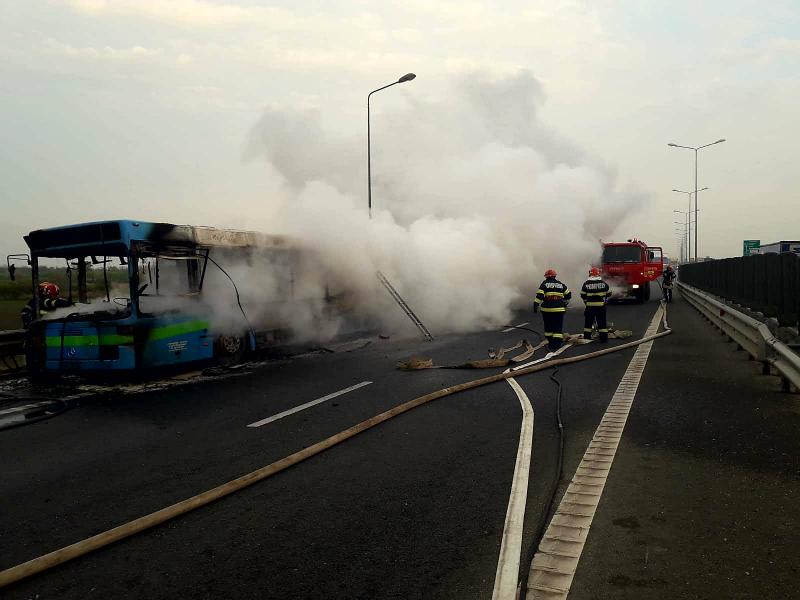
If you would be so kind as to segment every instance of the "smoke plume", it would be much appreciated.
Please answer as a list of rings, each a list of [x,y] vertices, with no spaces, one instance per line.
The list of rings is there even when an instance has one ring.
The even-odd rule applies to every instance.
[[[574,289],[579,287],[600,254],[599,239],[610,239],[620,222],[645,204],[641,195],[616,190],[615,173],[600,160],[587,155],[540,122],[537,112],[543,101],[541,86],[529,72],[521,72],[505,79],[478,74],[454,82],[444,100],[420,100],[401,86],[392,92],[405,95],[405,107],[394,112],[373,112],[372,174],[373,210],[371,221],[366,210],[365,140],[361,137],[345,138],[326,131],[317,112],[267,109],[251,131],[246,154],[248,159],[264,159],[281,182],[283,194],[263,200],[269,204],[270,222],[257,224],[260,229],[290,234],[315,251],[321,262],[319,272],[353,294],[358,311],[396,332],[409,332],[410,323],[377,282],[376,270],[384,273],[433,333],[461,332],[506,324],[513,309],[529,304],[546,268],[556,268],[560,279]],[[322,289],[323,281],[304,283]]]

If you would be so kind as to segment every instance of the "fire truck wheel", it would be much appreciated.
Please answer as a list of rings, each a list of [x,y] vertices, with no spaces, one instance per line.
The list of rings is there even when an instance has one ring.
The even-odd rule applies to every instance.
[[[244,335],[227,334],[218,336],[215,343],[215,354],[221,365],[228,366],[241,362],[244,357],[246,350],[246,343]]]
[[[649,282],[645,284],[644,291],[644,300],[649,302],[651,295],[650,287]]]

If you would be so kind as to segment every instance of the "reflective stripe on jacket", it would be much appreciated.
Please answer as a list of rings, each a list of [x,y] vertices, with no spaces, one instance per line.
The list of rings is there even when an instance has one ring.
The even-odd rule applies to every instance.
[[[546,278],[540,285],[534,301],[542,312],[564,312],[566,309],[566,304],[571,298],[571,292],[566,285],[554,278]]]
[[[610,286],[599,277],[591,277],[583,283],[581,290],[581,296],[586,306],[599,307],[605,306],[607,300],[611,295]]]

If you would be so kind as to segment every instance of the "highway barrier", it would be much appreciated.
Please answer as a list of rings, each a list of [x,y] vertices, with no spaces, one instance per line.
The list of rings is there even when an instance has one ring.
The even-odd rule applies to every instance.
[[[24,344],[25,330],[10,330],[6,331],[0,331],[0,375],[19,371],[25,368],[24,349]]]
[[[797,326],[800,315],[800,256],[793,254],[771,254],[755,255],[685,264],[680,266],[680,281],[696,288],[727,299],[762,313],[766,316],[776,318],[781,326]]]
[[[681,281],[678,285],[682,296],[708,319],[756,360],[763,363],[766,375],[771,365],[778,372],[782,379],[784,391],[800,390],[800,356],[784,343],[778,340],[767,325],[700,290]]]

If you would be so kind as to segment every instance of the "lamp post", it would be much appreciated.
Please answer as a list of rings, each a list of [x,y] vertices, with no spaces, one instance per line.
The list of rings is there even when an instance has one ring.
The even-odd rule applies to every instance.
[[[371,152],[370,129],[370,99],[372,94],[397,84],[413,80],[417,76],[413,73],[407,73],[394,82],[374,90],[368,94],[367,105],[367,126],[368,148],[368,210],[370,220],[371,218],[371,209],[372,205],[371,194]]]
[[[675,210],[672,212],[682,214],[686,217],[684,222],[680,223],[683,228],[683,237],[684,237],[682,245],[686,250],[686,262],[689,262],[689,258],[688,254],[689,250],[690,238],[689,230],[690,226],[690,212],[684,211]]]
[[[714,142],[697,147],[693,147],[669,143],[668,146],[693,150],[695,153],[695,184],[694,188],[695,198],[695,218],[694,241],[694,247],[695,261],[698,261],[698,225],[697,221],[698,203],[698,191],[698,150],[727,141],[723,138]]]
[[[676,241],[679,243],[680,259],[681,262],[685,262],[685,254],[687,242],[687,225],[685,222],[675,221],[674,220],[674,224],[680,226],[674,228],[674,232],[676,236]]]
[[[679,256],[678,260],[682,263],[686,261],[684,260],[685,242],[685,236],[681,230],[680,232],[676,232],[675,242],[679,250],[678,256]]]
[[[692,211],[691,207],[692,203],[691,199],[693,194],[695,194],[695,225],[696,227],[697,219],[696,196],[697,196],[696,192],[674,189],[671,191],[686,194],[689,196],[689,207],[688,213],[681,211],[674,211],[690,215]],[[691,262],[691,216],[687,216],[687,223],[688,221],[687,230],[689,252],[688,262]],[[708,186],[697,191],[709,190]],[[696,251],[695,253],[695,261],[697,260]]]
[[[686,223],[681,221],[674,221],[674,232],[676,236],[676,240],[679,244],[680,256],[680,261],[685,263],[686,244],[687,246],[687,236]]]

